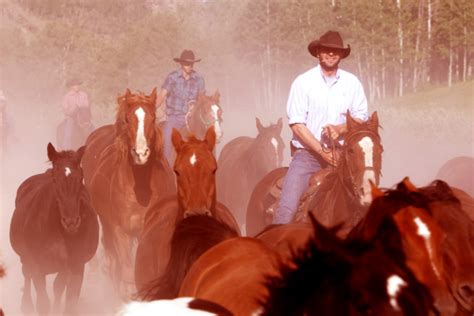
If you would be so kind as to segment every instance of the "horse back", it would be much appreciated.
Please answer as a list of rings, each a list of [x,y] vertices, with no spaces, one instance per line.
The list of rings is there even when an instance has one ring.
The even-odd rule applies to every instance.
[[[192,296],[213,301],[227,308],[235,315],[250,315],[259,308],[258,300],[263,298],[269,293],[264,285],[265,276],[278,274],[281,257],[274,251],[256,239],[245,237],[236,237],[224,241],[207,250],[190,268],[181,286],[179,296]]]

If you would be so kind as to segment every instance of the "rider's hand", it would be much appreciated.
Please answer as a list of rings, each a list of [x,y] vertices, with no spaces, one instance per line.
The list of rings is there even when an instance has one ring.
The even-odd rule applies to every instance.
[[[334,150],[325,151],[321,150],[319,153],[320,155],[326,162],[335,167],[337,167],[338,164],[340,159],[340,152],[336,150],[332,151]]]
[[[329,124],[323,127],[323,133],[329,136],[331,139],[336,140],[339,138],[340,134],[340,128],[337,126],[330,124]]]

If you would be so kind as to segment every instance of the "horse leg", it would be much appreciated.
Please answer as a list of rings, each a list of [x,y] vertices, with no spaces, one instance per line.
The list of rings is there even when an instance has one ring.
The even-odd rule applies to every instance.
[[[69,315],[77,315],[77,304],[83,282],[84,270],[84,264],[76,264],[71,269],[67,286],[66,299],[65,309],[65,313]]]
[[[43,274],[35,273],[32,277],[33,283],[36,291],[37,297],[37,310],[40,316],[41,315],[46,315],[49,313],[50,305],[49,299],[46,290],[46,276]]]
[[[31,295],[31,274],[28,268],[23,265],[22,267],[22,271],[24,278],[24,285],[21,304],[21,311],[25,314],[33,313],[34,309],[34,308]]]
[[[59,313],[60,309],[61,301],[68,279],[68,273],[64,271],[60,271],[57,275],[55,279],[53,284],[54,298],[53,310],[55,313]]]
[[[115,231],[115,236],[116,246],[118,258],[118,262],[120,263],[120,294],[125,295],[126,299],[135,290],[134,283],[134,265],[131,251],[133,243],[132,237],[129,235],[118,226]]]

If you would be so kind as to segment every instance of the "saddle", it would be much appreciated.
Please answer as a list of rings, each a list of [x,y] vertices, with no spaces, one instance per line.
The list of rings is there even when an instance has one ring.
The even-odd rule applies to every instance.
[[[327,167],[316,172],[311,176],[308,187],[303,195],[300,200],[297,212],[296,212],[294,220],[297,222],[308,222],[307,218],[309,203],[314,195],[317,191],[320,185],[327,175],[333,171],[332,167]],[[279,203],[280,202],[281,192],[283,185],[284,177],[281,177],[274,182],[270,188],[268,192],[268,196],[266,200],[269,205],[264,211],[265,224],[268,225],[272,224],[274,214]]]

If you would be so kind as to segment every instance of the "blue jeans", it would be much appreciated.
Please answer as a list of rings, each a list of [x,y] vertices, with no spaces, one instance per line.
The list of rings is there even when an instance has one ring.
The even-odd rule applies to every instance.
[[[173,151],[171,137],[173,127],[179,131],[186,125],[185,119],[185,115],[169,115],[166,120],[164,124],[163,138],[164,154],[170,166],[173,167],[174,163],[173,158]]]
[[[301,196],[307,190],[311,176],[316,172],[322,169],[321,165],[315,155],[304,149],[302,150],[298,150],[294,155],[284,180],[279,204],[273,219],[273,224],[285,224],[291,222],[297,210]]]

